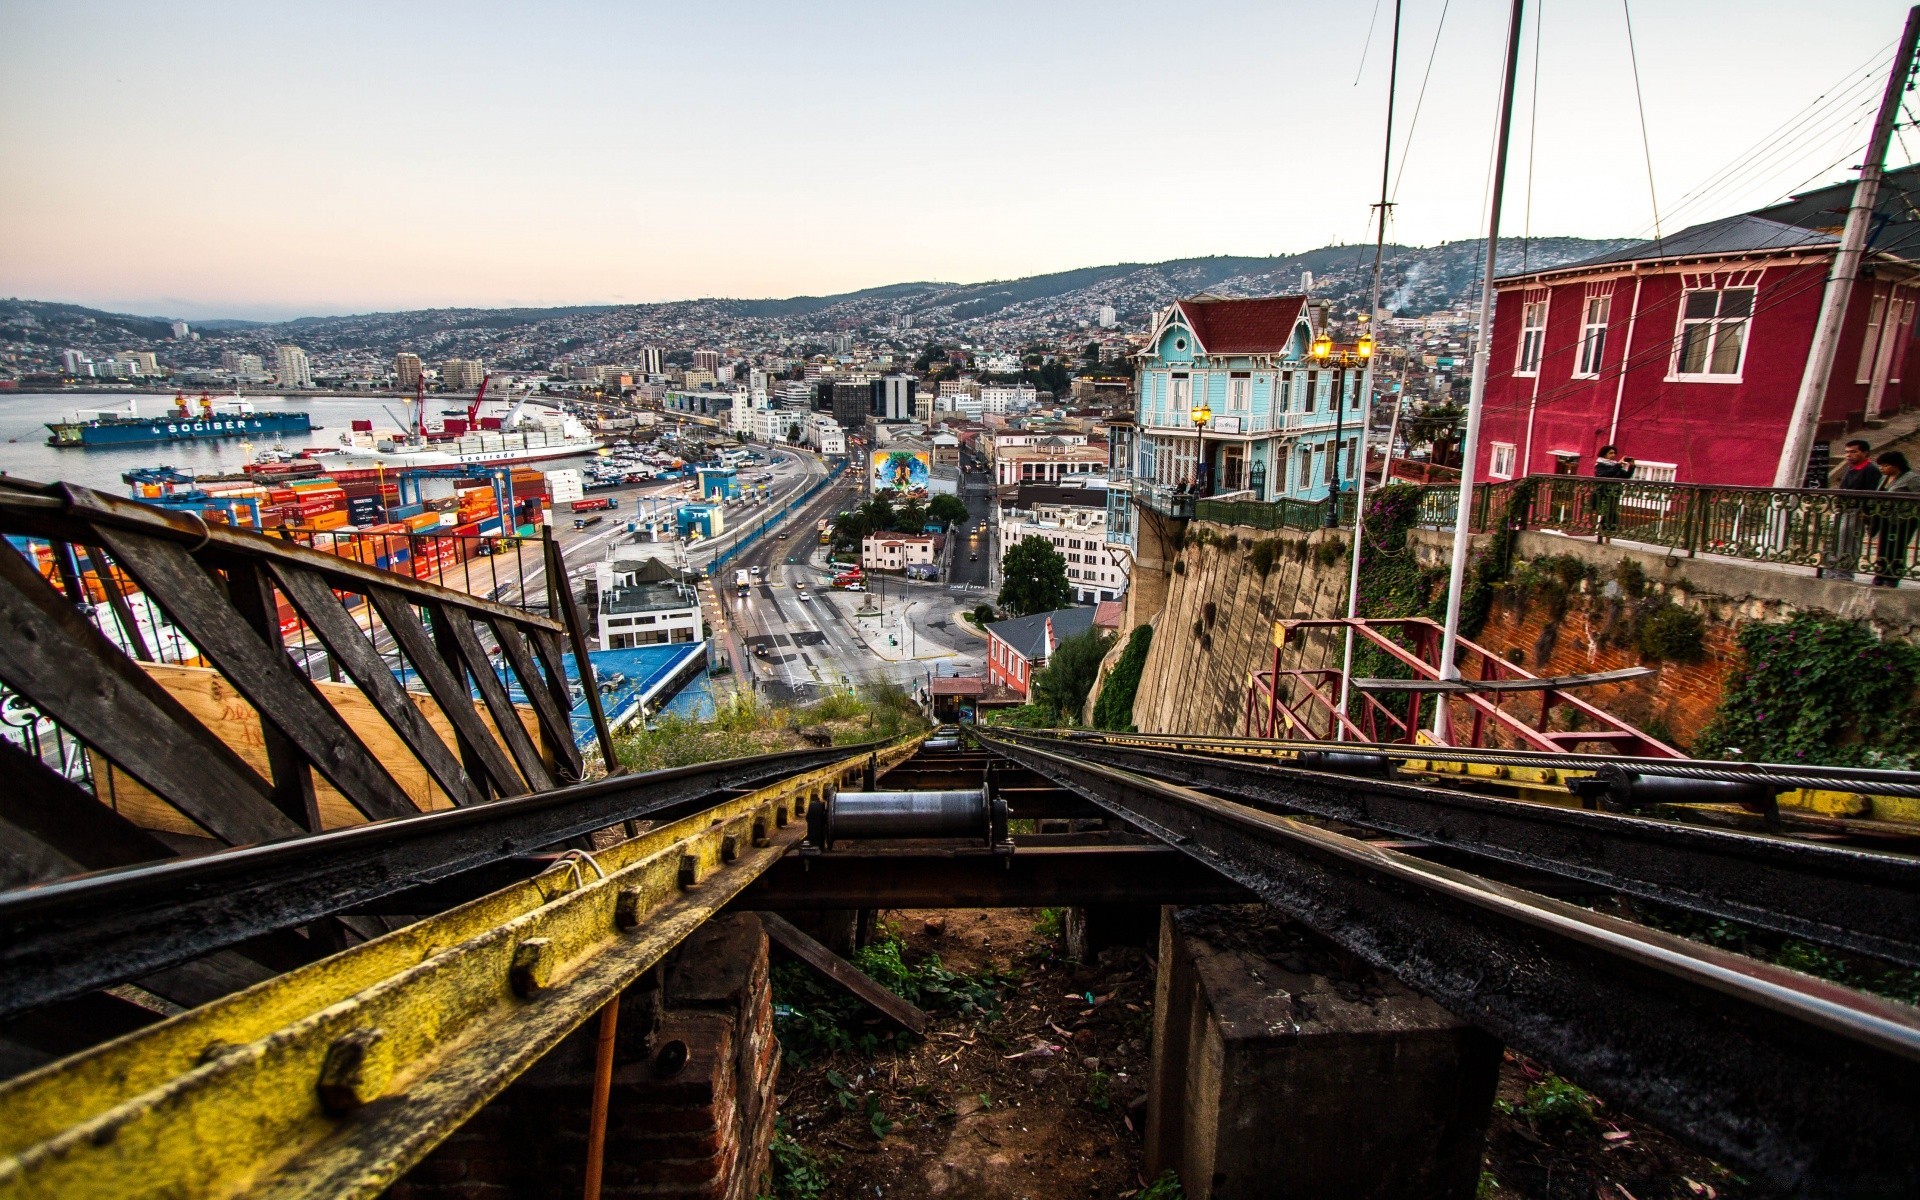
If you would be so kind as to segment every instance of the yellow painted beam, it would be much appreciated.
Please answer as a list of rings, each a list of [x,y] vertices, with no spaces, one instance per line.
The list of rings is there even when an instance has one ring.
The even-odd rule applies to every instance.
[[[804,835],[804,809],[866,763],[863,755],[763,788],[449,911],[0,1085],[0,1197],[376,1197],[408,1168],[752,881]],[[882,771],[912,754],[917,739],[879,753]]]

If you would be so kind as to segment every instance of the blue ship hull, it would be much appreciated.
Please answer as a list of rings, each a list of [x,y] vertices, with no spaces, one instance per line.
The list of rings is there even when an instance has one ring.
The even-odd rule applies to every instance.
[[[172,416],[149,418],[142,417],[47,423],[52,433],[47,444],[57,447],[93,447],[235,438],[267,438],[308,433],[312,428],[309,413],[255,413],[186,418]]]

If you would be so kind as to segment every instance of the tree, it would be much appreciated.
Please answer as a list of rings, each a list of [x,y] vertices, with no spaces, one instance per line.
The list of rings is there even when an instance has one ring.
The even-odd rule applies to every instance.
[[[1095,728],[1126,732],[1133,728],[1133,708],[1140,680],[1151,644],[1153,627],[1144,624],[1135,628],[1124,651],[1107,677],[1094,709],[1093,722]]]
[[[1044,537],[1028,536],[1007,550],[1002,563],[1003,584],[998,596],[999,606],[1015,617],[1068,607],[1074,598],[1067,576],[1066,559]]]
[[[928,513],[931,519],[945,527],[951,527],[957,524],[963,524],[969,519],[970,513],[964,501],[955,495],[939,494],[931,497],[928,507]]]
[[[911,498],[897,505],[894,512],[894,519],[899,532],[916,534],[922,532],[929,522],[930,514],[925,501],[915,498]]]
[[[1084,632],[1061,641],[1053,650],[1044,669],[1035,676],[1033,682],[1033,701],[1048,710],[1055,723],[1078,724],[1088,696],[1098,676],[1099,665],[1114,642],[1113,636],[1091,628]]]
[[[1438,466],[1454,465],[1455,448],[1460,436],[1460,426],[1466,414],[1466,409],[1450,404],[1426,407],[1408,420],[1407,438],[1410,446],[1426,443],[1431,446],[1429,461]]]

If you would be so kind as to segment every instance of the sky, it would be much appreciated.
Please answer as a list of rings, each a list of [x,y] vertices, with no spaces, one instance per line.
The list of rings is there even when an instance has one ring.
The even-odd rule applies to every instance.
[[[980,281],[1095,265],[1211,254],[1272,254],[1369,239],[1380,178],[1392,1],[1165,4],[986,0],[969,4],[604,0],[521,2],[0,0],[0,294],[169,316],[256,318],[445,306],[532,306],[823,294],[910,280]],[[1657,197],[1665,230],[1768,203],[1798,186],[1844,177],[1857,161],[1906,8],[1890,0],[1827,0],[1816,8],[1781,0],[1528,0],[1504,234],[1650,237]],[[1481,234],[1508,4],[1499,0],[1403,0],[1392,239],[1417,246]],[[1628,4],[1645,116],[1645,142],[1627,37]]]

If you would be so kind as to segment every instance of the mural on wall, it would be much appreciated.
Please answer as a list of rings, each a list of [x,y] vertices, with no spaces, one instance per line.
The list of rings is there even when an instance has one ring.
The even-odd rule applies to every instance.
[[[875,450],[870,457],[871,485],[874,490],[923,491],[928,487],[931,469],[931,456],[927,451]]]

